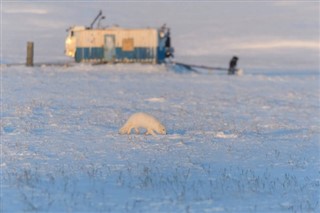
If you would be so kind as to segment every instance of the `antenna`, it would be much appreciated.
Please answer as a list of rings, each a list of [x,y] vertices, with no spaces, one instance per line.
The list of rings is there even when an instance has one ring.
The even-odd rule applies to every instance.
[[[98,14],[91,24],[90,27],[90,29],[92,29],[94,24],[97,20],[102,14],[102,10],[100,10]]]
[[[101,16],[98,22],[97,27],[100,28],[101,28],[100,24],[101,20],[105,19],[105,16]]]

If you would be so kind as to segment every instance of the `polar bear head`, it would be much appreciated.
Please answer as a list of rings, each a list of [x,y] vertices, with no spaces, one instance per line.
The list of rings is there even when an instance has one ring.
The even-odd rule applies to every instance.
[[[157,132],[161,134],[165,134],[163,135],[167,134],[166,129],[162,124],[159,124],[158,127]]]

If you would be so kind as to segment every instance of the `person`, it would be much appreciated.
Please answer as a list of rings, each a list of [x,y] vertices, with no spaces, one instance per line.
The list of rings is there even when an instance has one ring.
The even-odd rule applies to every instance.
[[[236,69],[238,58],[237,56],[233,56],[233,57],[230,62],[228,72],[228,74],[235,74],[235,73],[237,69]]]
[[[167,34],[167,38],[165,43],[166,57],[166,58],[173,57],[174,57],[173,54],[173,49],[171,47],[171,40],[170,33],[170,29],[168,29]]]

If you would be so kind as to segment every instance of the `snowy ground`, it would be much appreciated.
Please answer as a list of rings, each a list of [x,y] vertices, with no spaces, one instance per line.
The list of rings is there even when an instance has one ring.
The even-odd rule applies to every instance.
[[[317,72],[281,71],[247,72],[242,76],[229,76],[224,73],[206,74],[181,74],[169,71],[163,66],[139,65],[122,65],[100,66],[79,65],[72,67],[43,67],[27,68],[22,66],[2,67],[1,165],[1,212],[170,212],[319,212],[320,179],[319,174],[319,76]],[[166,125],[168,132],[166,136],[119,135],[118,130],[132,113],[138,111],[150,112]]]
[[[1,51],[0,64],[25,63],[26,41],[35,41],[35,63],[66,61],[63,53],[67,27],[78,25],[90,25],[100,9],[106,17],[101,26],[117,25],[131,28],[160,27],[165,23],[171,28],[172,42],[175,52],[175,59],[182,62],[219,67],[226,67],[233,54],[241,57],[238,66],[245,69],[245,76],[229,76],[222,72],[212,74],[178,73],[167,71],[164,66],[134,65],[47,67],[1,66],[1,157],[0,212],[152,212],[246,212],[319,212],[320,176],[319,51],[319,2],[293,1],[175,1],[171,2],[113,1],[86,2],[57,0],[53,1],[1,1]],[[119,135],[118,130],[133,112],[144,111],[154,115],[167,126],[168,135],[155,137],[140,135]]]

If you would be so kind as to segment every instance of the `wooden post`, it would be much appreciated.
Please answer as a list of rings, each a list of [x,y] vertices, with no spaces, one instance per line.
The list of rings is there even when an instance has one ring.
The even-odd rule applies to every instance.
[[[33,66],[33,60],[34,50],[34,46],[33,42],[27,42],[27,55],[26,62],[26,66]]]

